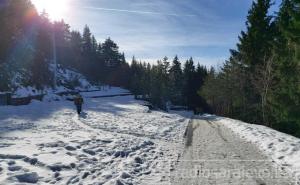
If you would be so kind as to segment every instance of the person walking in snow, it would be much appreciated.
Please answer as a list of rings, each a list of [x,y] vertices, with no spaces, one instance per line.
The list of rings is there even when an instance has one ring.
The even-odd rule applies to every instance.
[[[79,114],[80,116],[80,114],[82,110],[82,105],[84,102],[82,97],[79,93],[74,99],[74,103],[77,109],[78,116]]]

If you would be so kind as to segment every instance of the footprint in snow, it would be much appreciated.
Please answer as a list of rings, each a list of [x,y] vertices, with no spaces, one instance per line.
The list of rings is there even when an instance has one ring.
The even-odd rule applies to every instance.
[[[296,152],[300,150],[300,145],[296,146],[291,150],[294,152]]]
[[[71,151],[75,151],[77,149],[74,147],[69,145],[65,147],[65,149]]]
[[[31,172],[33,173],[26,173],[17,175],[12,178],[16,178],[20,183],[37,183],[39,179],[39,177],[37,173],[35,172]]]
[[[285,157],[283,156],[278,157],[279,160],[281,160]]]
[[[9,166],[16,164],[16,162],[12,160],[7,163]]]
[[[83,149],[82,151],[90,155],[96,155],[96,152],[92,150],[88,149]]]
[[[270,143],[268,146],[269,149],[273,147],[274,143]]]
[[[18,171],[22,169],[22,167],[20,166],[8,166],[8,170],[11,171]]]

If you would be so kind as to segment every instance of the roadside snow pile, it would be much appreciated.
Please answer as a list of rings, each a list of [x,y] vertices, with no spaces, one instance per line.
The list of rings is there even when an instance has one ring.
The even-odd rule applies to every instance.
[[[257,125],[245,123],[241,121],[225,118],[217,117],[216,119],[221,123],[229,128],[241,137],[254,144],[258,146],[260,150],[264,151],[267,156],[268,156],[278,164],[287,169],[294,171],[300,172],[300,139],[277,131],[262,125]]]
[[[165,175],[161,170],[161,161],[177,160],[179,151],[183,149],[183,135],[192,113],[184,112],[173,112],[169,113],[157,111],[150,112],[147,107],[143,106],[143,102],[134,100],[132,96],[104,98],[95,99],[85,97],[84,112],[79,118],[75,112],[73,102],[66,101],[42,102],[34,101],[29,105],[16,107],[10,106],[0,107],[0,184],[20,184],[25,183],[48,184],[83,184],[126,185],[133,184],[159,184],[164,182]]]

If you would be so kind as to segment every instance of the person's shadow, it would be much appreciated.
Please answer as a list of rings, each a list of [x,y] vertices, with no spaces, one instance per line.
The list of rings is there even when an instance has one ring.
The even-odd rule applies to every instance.
[[[85,118],[83,119],[87,118],[87,113],[85,112],[81,112],[79,116],[82,118]]]

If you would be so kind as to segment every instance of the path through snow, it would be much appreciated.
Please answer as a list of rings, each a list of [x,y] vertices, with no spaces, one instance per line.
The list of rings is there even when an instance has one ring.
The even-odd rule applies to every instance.
[[[282,185],[295,184],[295,180],[267,157],[254,145],[240,138],[224,125],[223,123],[214,121],[216,118],[211,119],[202,117],[194,120],[189,124],[186,134],[187,138],[185,151],[180,159],[176,168],[171,174],[171,184],[174,185],[217,185],[221,184],[232,185]]]

